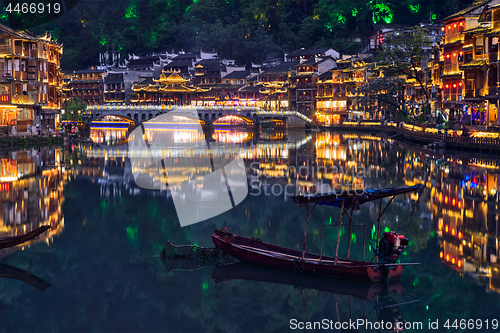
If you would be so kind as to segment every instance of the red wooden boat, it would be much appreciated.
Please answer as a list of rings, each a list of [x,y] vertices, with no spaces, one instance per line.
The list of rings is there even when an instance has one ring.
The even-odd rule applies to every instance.
[[[409,241],[401,235],[394,232],[388,232],[384,233],[377,247],[374,251],[377,256],[375,262],[367,262],[363,256],[363,261],[350,260],[349,257],[352,226],[352,210],[359,209],[359,205],[369,201],[380,199],[380,209],[378,221],[378,229],[380,229],[380,218],[393,200],[395,195],[415,191],[423,186],[417,186],[394,189],[387,189],[367,190],[362,193],[347,193],[339,195],[332,193],[317,195],[297,196],[293,198],[293,203],[298,206],[307,206],[303,251],[299,251],[265,243],[258,239],[244,237],[232,234],[226,230],[216,229],[212,237],[214,244],[218,248],[242,261],[290,271],[300,272],[335,278],[356,280],[374,283],[399,280],[402,274],[404,265],[413,265],[417,263],[397,263],[399,256]],[[341,207],[336,254],[335,257],[322,256],[322,250],[319,255],[305,252],[306,243],[307,225],[310,217],[309,210],[309,203],[314,203],[313,211],[317,204]],[[347,260],[339,259],[338,254],[340,238],[340,226],[349,226]],[[389,196],[393,198],[382,211],[382,199]],[[350,224],[341,223],[344,214],[349,216]],[[379,238],[379,232],[377,232],[377,241]],[[351,215],[347,212],[351,208]],[[323,240],[323,227],[321,239]]]
[[[389,279],[390,281],[399,280],[403,270],[402,265],[397,265],[390,267],[383,267],[378,264],[368,262],[348,260],[341,260],[337,259],[337,264],[334,257],[329,257],[323,256],[320,261],[320,255],[307,253],[302,260],[302,251],[284,248],[263,242],[257,239],[253,239],[240,236],[234,235],[224,230],[216,229],[215,233],[211,236],[216,247],[244,262],[260,264],[269,267],[291,271],[311,273],[321,276],[370,282],[380,282]]]
[[[2,249],[12,247],[21,244],[30,240],[38,236],[50,228],[50,226],[42,226],[28,233],[23,235],[3,238],[0,238],[0,249]]]

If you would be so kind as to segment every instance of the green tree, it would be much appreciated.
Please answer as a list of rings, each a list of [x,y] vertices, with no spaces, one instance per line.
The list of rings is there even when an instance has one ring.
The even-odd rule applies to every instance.
[[[417,82],[424,94],[425,99],[424,106],[424,110],[430,109],[429,96],[426,86],[425,77],[425,73],[421,67],[431,49],[431,43],[426,30],[417,26],[402,32],[397,32],[385,38],[383,44],[383,49],[377,56],[380,65],[385,67],[384,74],[389,77],[398,78],[413,79]]]
[[[81,120],[78,112],[81,111],[81,113],[85,112],[87,107],[87,106],[84,101],[80,98],[79,97],[75,97],[65,102],[65,112],[62,116],[63,120]]]
[[[406,81],[398,77],[381,77],[369,81],[364,85],[355,90],[358,95],[357,99],[361,104],[370,109],[376,106],[380,109],[384,109],[390,111],[395,111],[407,116],[407,113],[402,102],[403,96],[403,88]]]

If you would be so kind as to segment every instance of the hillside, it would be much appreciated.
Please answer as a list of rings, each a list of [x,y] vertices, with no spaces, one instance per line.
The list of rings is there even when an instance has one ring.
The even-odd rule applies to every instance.
[[[436,22],[471,3],[467,0],[405,0],[399,1],[361,0],[154,0],[81,0],[68,14],[32,30],[39,33],[49,30],[64,46],[62,69],[73,69],[84,68],[97,62],[99,53],[113,46],[123,54],[144,54],[172,49],[190,51],[201,49],[209,51],[215,50],[223,57],[234,59],[240,64],[248,64],[275,57],[282,57],[283,52],[289,52],[301,47],[332,46],[341,52],[350,53],[358,51],[359,45],[342,40],[348,37],[367,36],[375,24],[416,24],[422,21],[429,21],[431,11]]]

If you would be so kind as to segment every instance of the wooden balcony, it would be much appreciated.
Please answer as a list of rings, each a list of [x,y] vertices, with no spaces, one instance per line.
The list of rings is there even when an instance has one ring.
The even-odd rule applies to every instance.
[[[0,53],[3,54],[11,54],[12,52],[11,46],[9,45],[0,45]]]
[[[23,50],[22,46],[15,46],[14,49],[14,53],[17,55],[23,55]]]
[[[497,95],[498,89],[499,88],[495,85],[491,86],[488,86],[488,91],[487,95],[491,96],[492,95]]]
[[[9,70],[0,70],[0,80],[10,80],[8,79],[17,80],[26,80],[27,78],[27,74],[28,73],[24,72]]]
[[[483,89],[465,89],[465,98],[471,98],[480,97],[484,97],[484,93]]]
[[[454,34],[450,34],[445,36],[445,44],[447,44],[459,41],[463,41],[464,39],[464,35],[460,33],[456,33]]]
[[[17,94],[19,95],[14,95],[12,98],[12,103],[15,104],[34,104],[37,102],[37,98],[36,94],[21,95]]]
[[[488,55],[489,62],[497,62],[498,60],[498,52],[490,52]]]

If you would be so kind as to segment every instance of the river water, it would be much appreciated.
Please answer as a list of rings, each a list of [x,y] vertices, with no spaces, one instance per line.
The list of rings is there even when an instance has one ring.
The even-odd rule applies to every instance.
[[[242,130],[216,129],[205,142],[223,144],[229,153],[220,154],[229,161],[241,150],[250,190],[245,199],[235,207],[205,221],[182,227],[169,191],[140,188],[135,183],[126,149],[127,130],[121,129],[93,129],[91,135],[95,143],[2,154],[0,237],[21,234],[42,225],[51,225],[50,232],[22,246],[0,251],[0,331],[5,332],[88,331],[123,332],[239,332],[290,331],[303,323],[306,331],[317,331],[319,326],[308,328],[307,322],[329,323],[336,333],[335,323],[363,320],[356,329],[361,332],[377,331],[377,323],[406,322],[408,332],[445,332],[447,319],[451,330],[466,331],[463,320],[476,331],[491,332],[500,319],[499,196],[499,161],[473,156],[453,156],[428,151],[373,134],[290,131],[249,132]],[[381,221],[381,230],[396,230],[410,239],[409,247],[402,254],[401,261],[421,263],[417,266],[406,266],[400,283],[389,286],[307,278],[293,273],[287,274],[240,263],[216,267],[208,261],[163,259],[159,256],[167,241],[213,247],[210,235],[214,229],[226,227],[233,233],[296,249],[302,249],[305,209],[291,205],[290,194],[309,193],[341,185],[359,188],[377,188],[411,186],[416,184],[426,185],[421,192],[396,198],[386,211]],[[354,223],[366,224],[366,242],[363,246],[363,228],[356,229],[352,238],[351,258],[360,260],[365,250],[367,261],[373,257],[368,244],[376,239],[375,224],[380,204],[374,201],[353,212]],[[320,253],[321,226],[338,223],[338,209],[320,206],[314,211],[308,227],[308,251]],[[175,159],[168,174],[180,182],[199,177],[177,152],[167,151],[163,155]],[[154,132],[188,143],[204,140],[184,129],[175,127]],[[332,255],[336,244],[336,228],[325,227],[323,253]],[[346,255],[348,230],[341,229],[340,256]],[[438,329],[429,330],[429,322]]]

